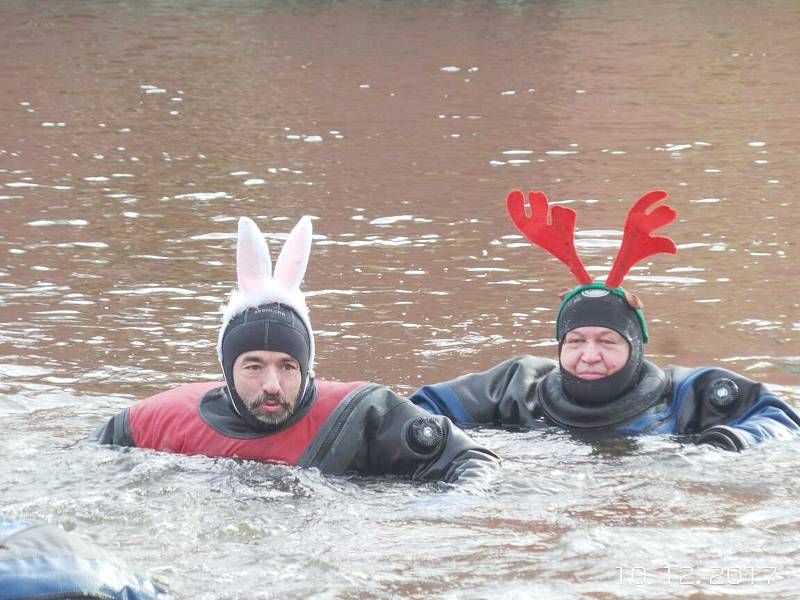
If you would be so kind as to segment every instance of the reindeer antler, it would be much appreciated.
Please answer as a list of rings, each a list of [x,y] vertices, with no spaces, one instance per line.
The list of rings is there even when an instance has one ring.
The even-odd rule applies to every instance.
[[[549,207],[546,195],[538,191],[529,191],[528,197],[531,207],[531,216],[527,216],[525,208],[525,199],[522,191],[514,190],[507,195],[507,211],[517,227],[530,241],[539,246],[561,261],[569,268],[580,284],[587,284],[593,282],[576,251],[574,243],[574,233],[576,214],[572,209],[560,206]]]
[[[650,233],[674,220],[677,214],[672,208],[663,204],[649,213],[644,212],[652,205],[667,197],[667,193],[660,190],[650,192],[639,198],[629,211],[625,223],[622,243],[614,262],[612,269],[606,280],[605,285],[610,288],[618,287],[632,266],[647,256],[659,253],[668,253],[675,254],[677,249],[674,243],[670,238],[663,236],[650,236]]]

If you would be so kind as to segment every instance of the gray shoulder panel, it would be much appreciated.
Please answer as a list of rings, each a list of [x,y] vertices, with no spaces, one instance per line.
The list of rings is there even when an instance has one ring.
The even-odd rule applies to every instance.
[[[304,467],[317,467],[324,472],[328,472],[329,455],[336,454],[334,447],[338,437],[363,397],[381,386],[374,384],[364,384],[355,389],[345,396],[320,429],[311,443],[298,459],[297,466]],[[359,445],[360,441],[353,440]]]

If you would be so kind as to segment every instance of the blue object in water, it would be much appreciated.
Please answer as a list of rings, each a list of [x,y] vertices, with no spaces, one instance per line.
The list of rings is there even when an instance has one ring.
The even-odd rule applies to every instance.
[[[112,600],[166,600],[170,597],[163,588],[132,573],[123,562],[113,557],[106,551],[76,536],[52,526],[0,521],[0,600],[34,600],[38,599],[57,600],[74,598]]]

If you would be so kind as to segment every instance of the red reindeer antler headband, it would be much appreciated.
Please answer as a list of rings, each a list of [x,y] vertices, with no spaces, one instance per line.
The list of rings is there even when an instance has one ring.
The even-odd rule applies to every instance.
[[[574,210],[561,206],[550,207],[544,192],[530,191],[527,196],[531,207],[531,216],[526,215],[525,199],[522,191],[514,190],[507,197],[507,210],[518,229],[529,240],[563,262],[573,274],[581,285],[591,284],[592,280],[577,253],[574,242],[576,215]],[[678,214],[668,205],[662,205],[647,213],[648,208],[667,197],[667,192],[658,190],[650,192],[639,198],[629,210],[625,223],[622,243],[610,272],[605,282],[606,288],[618,288],[632,266],[647,257],[659,253],[676,253],[677,249],[673,241],[666,236],[650,236],[652,232],[674,220]]]

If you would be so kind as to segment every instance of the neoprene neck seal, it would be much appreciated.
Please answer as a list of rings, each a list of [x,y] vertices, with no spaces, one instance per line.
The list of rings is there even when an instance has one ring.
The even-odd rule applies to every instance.
[[[564,372],[556,370],[551,371],[538,388],[539,399],[544,413],[550,421],[571,428],[593,430],[617,427],[639,415],[660,401],[667,384],[667,378],[663,371],[651,362],[644,361],[640,376],[635,385],[625,393],[618,393],[613,400],[605,403],[577,403],[566,391],[564,383]]]

